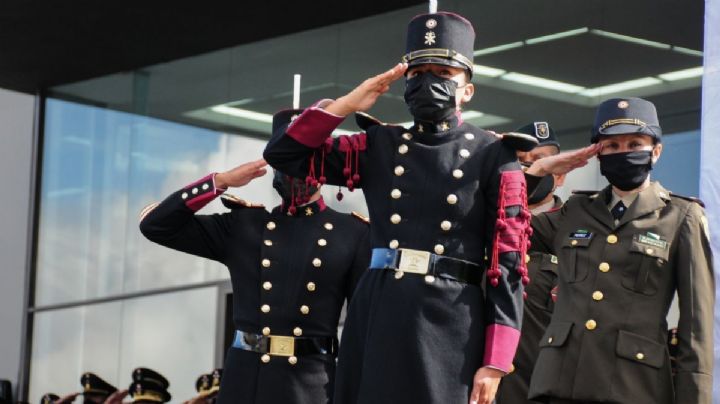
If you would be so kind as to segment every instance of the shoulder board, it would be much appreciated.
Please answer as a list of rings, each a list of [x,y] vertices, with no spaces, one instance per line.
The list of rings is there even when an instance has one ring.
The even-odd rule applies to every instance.
[[[573,190],[572,193],[573,195],[577,195],[592,196],[596,195],[601,191],[593,190]]]
[[[364,131],[373,126],[382,125],[386,125],[382,121],[366,113],[362,112],[355,112],[355,118],[356,124]]]
[[[705,205],[703,201],[698,198],[687,196],[680,195],[670,192],[670,196],[678,198],[699,204],[701,207],[705,208]]]
[[[232,194],[222,195],[221,200],[224,206],[230,209],[249,208],[263,208],[266,207],[262,204],[255,204],[242,199]]]
[[[370,222],[369,218],[355,211],[352,211],[351,214],[353,217],[367,224],[371,223]]]
[[[367,131],[370,127],[377,126],[384,126],[399,127],[400,125],[385,123],[374,117],[366,113],[362,112],[355,112],[355,119],[356,123],[363,131]]]
[[[139,222],[142,222],[147,215],[157,207],[161,203],[157,202],[148,205],[144,208],[142,210],[139,216]]]
[[[527,134],[512,132],[502,134],[502,143],[507,146],[515,150],[526,152],[533,150],[538,144],[538,141],[534,136],[527,135]]]

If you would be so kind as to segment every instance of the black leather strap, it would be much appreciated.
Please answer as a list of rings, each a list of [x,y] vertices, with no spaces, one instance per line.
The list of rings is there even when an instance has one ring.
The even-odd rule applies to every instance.
[[[284,338],[292,338],[294,341],[294,356],[300,356],[314,354],[323,354],[336,356],[338,349],[338,342],[336,337],[281,337]],[[275,336],[268,336],[240,331],[236,330],[232,347],[263,354],[270,353],[271,338]]]
[[[431,253],[428,268],[427,275],[431,275],[436,277],[456,280],[457,281],[480,286],[482,284],[484,271],[481,266],[472,262],[450,257],[443,256]],[[403,253],[403,249],[395,249],[375,248],[372,253],[372,257],[370,269],[383,269],[398,270],[398,266]]]

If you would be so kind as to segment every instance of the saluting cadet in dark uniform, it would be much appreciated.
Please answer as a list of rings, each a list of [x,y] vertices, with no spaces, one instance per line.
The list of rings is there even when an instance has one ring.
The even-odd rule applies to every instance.
[[[526,258],[528,270],[531,281],[525,288],[526,296],[524,307],[520,342],[513,363],[513,371],[502,379],[497,396],[497,404],[510,404],[531,402],[527,399],[531,376],[539,351],[538,343],[543,335],[551,319],[556,291],[558,259],[555,255],[533,250],[531,246]],[[518,151],[518,158],[523,166],[528,167],[537,159],[558,154],[561,149],[553,130],[547,122],[537,121],[513,131],[532,136],[538,140],[538,146],[528,152]],[[540,180],[534,191],[528,197],[528,207],[533,215],[559,209],[562,205],[561,197],[554,195],[554,190],[564,184],[565,174],[556,175],[548,174]]]
[[[600,169],[611,185],[599,192],[580,192],[568,200],[560,210],[533,217],[533,247],[557,255],[559,259],[559,290],[552,321],[540,342],[541,350],[531,379],[530,398],[552,402],[674,403],[710,403],[712,391],[714,278],[704,210],[698,200],[674,195],[655,182],[650,182],[649,173],[662,152],[661,131],[654,104],[639,98],[605,100],[599,107],[593,128],[592,142],[597,144],[575,154],[599,153]],[[677,372],[673,378],[667,346],[667,314],[675,292],[678,296],[680,314],[677,337]],[[537,160],[527,171],[532,175],[563,172],[570,153]]]
[[[167,390],[170,384],[166,378],[158,372],[151,369],[141,367],[133,370],[132,375],[133,380],[128,389],[130,394],[133,399],[132,403],[143,404],[162,404],[171,400],[171,395]]]
[[[46,393],[41,397],[40,404],[53,404],[57,403],[61,401],[61,398],[57,395],[53,393]],[[79,393],[75,393],[72,398],[73,399],[69,400],[65,399],[63,404],[68,403],[74,401],[74,396],[75,398],[78,394]]]
[[[528,281],[524,260],[529,216],[526,206],[525,181],[514,150],[491,134],[461,121],[460,105],[469,101],[475,89],[471,83],[474,30],[466,19],[453,13],[437,13],[417,16],[409,24],[405,62],[369,80],[336,101],[324,100],[309,108],[286,128],[275,132],[265,151],[265,158],[275,168],[308,181],[362,188],[370,212],[373,255],[370,270],[364,275],[349,308],[339,360],[335,399],[337,403],[491,403],[501,376],[509,370],[519,337],[522,306],[522,283]],[[364,133],[330,138],[331,133],[349,113],[368,110],[391,83],[406,74],[405,100],[416,123],[409,129],[377,123],[369,125]],[[481,288],[485,277],[488,288]]]
[[[350,296],[359,277],[366,270],[369,259],[369,226],[359,215],[342,214],[326,206],[318,189],[302,180],[295,180],[277,172],[273,184],[283,199],[283,204],[267,212],[263,206],[251,204],[235,198],[226,198],[222,202],[231,209],[230,213],[211,215],[194,214],[230,186],[238,187],[265,173],[265,161],[259,160],[223,173],[209,175],[179,190],[146,214],[140,225],[143,234],[151,240],[174,249],[216,260],[228,266],[233,287],[233,308],[236,339],[227,354],[218,403],[298,403],[315,404],[328,402],[332,395],[337,347],[337,326],[344,301]],[[287,121],[300,111],[289,111],[275,117]]]
[[[110,384],[92,372],[86,372],[81,377],[80,382],[83,388],[84,404],[91,404],[102,403],[118,390],[116,387]]]

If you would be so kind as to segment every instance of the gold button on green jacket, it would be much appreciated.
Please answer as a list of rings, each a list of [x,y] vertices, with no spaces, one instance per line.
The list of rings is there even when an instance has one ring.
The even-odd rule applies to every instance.
[[[551,322],[539,343],[540,353],[532,375],[529,396],[533,399],[554,399],[627,403],[710,403],[712,394],[714,282],[711,253],[704,210],[697,201],[671,194],[656,181],[642,191],[616,224],[608,209],[611,193],[610,187],[598,192],[575,193],[560,210],[533,217],[533,249],[556,255],[559,262],[558,294]],[[673,376],[666,344],[668,326],[666,316],[676,291],[679,301],[677,373]]]

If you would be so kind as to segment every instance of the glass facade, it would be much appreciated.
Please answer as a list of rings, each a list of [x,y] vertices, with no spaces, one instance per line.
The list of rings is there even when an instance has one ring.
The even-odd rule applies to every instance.
[[[193,396],[195,379],[201,374],[214,369],[217,299],[217,288],[200,288],[193,290],[77,307],[40,312],[35,315],[32,349],[33,361],[31,368],[29,397],[31,402],[39,402],[42,395],[48,392],[54,392],[61,395],[80,390],[80,374],[89,371],[94,372],[120,389],[125,389],[130,385],[132,369],[141,366],[159,370],[171,381],[169,390],[177,402]]]
[[[62,393],[77,390],[81,372],[93,370],[121,389],[130,383],[130,370],[140,365],[154,368],[169,377],[174,402],[192,397],[195,377],[217,366],[218,338],[224,326],[217,315],[228,273],[220,264],[156,246],[143,238],[136,227],[141,209],[206,174],[259,158],[270,131],[271,114],[292,105],[292,74],[302,74],[301,106],[344,94],[367,77],[393,66],[404,52],[405,26],[410,17],[425,11],[422,5],[363,19],[224,49],[180,60],[51,88],[46,102],[37,255],[29,401],[37,401],[44,392]],[[559,1],[552,7],[528,0],[494,3],[458,0],[441,2],[442,8],[466,15],[476,26],[475,75],[476,96],[464,109],[466,121],[501,133],[535,121],[549,121],[565,150],[587,144],[595,106],[600,100],[616,96],[644,96],[657,104],[665,134],[666,149],[653,175],[672,191],[698,196],[700,87],[702,71],[702,5],[658,6],[649,0],[630,3]],[[369,112],[385,122],[402,123],[411,120],[403,101],[404,84],[400,80]],[[605,185],[595,162],[571,174],[560,194],[566,197],[571,189],[592,189]],[[278,203],[268,175],[233,193],[244,199],[273,206]],[[366,212],[361,192],[347,193],[341,204],[333,198],[338,189],[325,189],[325,199],[338,210]],[[337,133],[359,131],[352,118],[347,119]],[[217,200],[203,210],[203,214],[225,210]],[[698,20],[698,24],[675,24]]]

